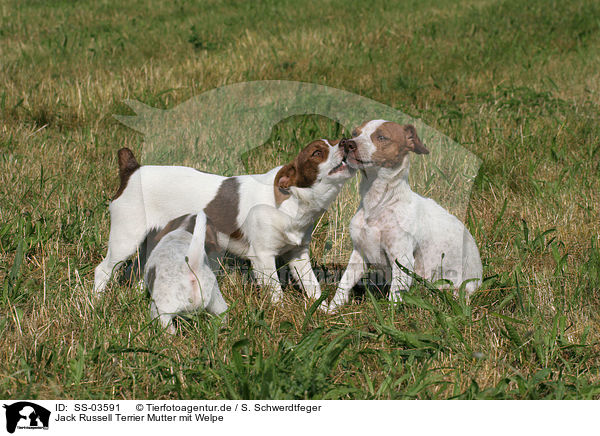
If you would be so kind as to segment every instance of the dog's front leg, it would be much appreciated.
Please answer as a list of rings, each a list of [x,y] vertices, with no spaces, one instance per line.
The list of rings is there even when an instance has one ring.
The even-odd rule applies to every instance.
[[[323,310],[332,312],[336,310],[341,306],[347,303],[349,300],[352,289],[365,273],[367,268],[365,260],[358,250],[354,249],[351,254],[348,265],[341,279],[333,299],[328,305],[324,303],[319,307]]]
[[[100,264],[95,268],[94,285],[94,290],[99,293],[103,291],[110,280],[113,273],[121,267],[126,259],[135,253],[137,247],[143,238],[132,239],[134,238],[128,239],[124,238],[114,243],[114,238],[109,239],[109,245],[106,256]]]
[[[408,249],[410,251],[397,257],[389,256],[389,260],[392,267],[392,276],[390,288],[389,299],[391,301],[398,302],[402,302],[402,293],[409,290],[412,283],[412,277],[409,275],[397,265],[396,261],[409,270],[414,271],[414,257],[412,253],[412,249]]]
[[[110,206],[111,220],[111,226],[109,236],[107,253],[105,259],[95,268],[94,289],[97,292],[102,292],[115,271],[122,266],[124,261],[134,254],[142,242],[147,233],[146,222],[146,217],[143,202],[134,203],[130,205],[123,205],[123,203],[114,201]]]
[[[388,263],[391,267],[392,274],[389,297],[389,301],[402,302],[402,292],[408,291],[412,283],[412,277],[404,272],[397,264],[398,263],[410,271],[414,271],[415,263],[414,253],[417,246],[416,239],[408,232],[403,231],[398,231],[387,235],[383,240],[385,241],[383,249]]]
[[[283,294],[277,274],[275,259],[274,255],[259,255],[251,259],[254,276],[260,286],[266,289],[268,289],[271,294],[271,300],[274,304],[278,304],[282,300]]]
[[[292,252],[288,257],[288,266],[294,279],[297,281],[306,294],[309,299],[318,299],[321,295],[321,290],[319,282],[312,268],[309,256],[309,247],[300,247],[299,249]]]

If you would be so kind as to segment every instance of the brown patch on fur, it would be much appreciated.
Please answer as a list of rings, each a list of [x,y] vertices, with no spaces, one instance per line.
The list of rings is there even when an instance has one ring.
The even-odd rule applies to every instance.
[[[298,187],[309,187],[313,185],[316,180],[319,170],[319,165],[323,162],[327,160],[329,153],[329,147],[323,140],[317,140],[306,146],[298,155],[295,160],[296,174],[295,180],[293,184]]]
[[[429,154],[429,150],[425,147],[421,140],[418,136],[415,127],[412,125],[404,125],[404,130],[406,135],[406,139],[410,150],[417,154]]]
[[[359,136],[362,132],[362,131],[365,126],[369,121],[365,121],[359,126],[353,129],[351,136],[353,138]]]
[[[292,163],[283,166],[278,172],[274,180],[274,193],[275,199],[277,206],[290,197],[289,187],[293,185],[293,181],[295,177],[296,170],[294,165]]]
[[[274,181],[274,193],[277,206],[290,196],[288,189],[292,186],[303,188],[312,186],[316,180],[319,170],[319,165],[323,162],[327,160],[329,153],[329,147],[323,140],[318,140],[310,143],[297,155],[294,161],[282,167],[278,172]]]
[[[207,254],[213,252],[217,252],[221,249],[218,244],[218,239],[217,230],[212,222],[207,216],[206,222],[205,245],[205,250]]]
[[[237,223],[237,217],[239,213],[239,182],[235,177],[231,177],[224,180],[221,184],[215,197],[205,208],[204,211],[214,227],[219,232],[225,234],[234,239],[241,239],[243,235]]]
[[[380,126],[371,134],[370,139],[376,148],[372,156],[372,160],[374,164],[381,167],[392,168],[401,164],[410,150],[418,154],[426,154],[430,152],[425,148],[412,125],[402,125],[392,122],[385,122]]]
[[[186,214],[176,218],[168,222],[166,226],[162,229],[155,235],[154,239],[157,243],[165,236],[169,233],[179,228],[184,227],[186,231],[193,234],[197,216],[195,215]]]
[[[118,151],[118,159],[119,171],[120,185],[115,195],[112,200],[116,200],[123,192],[127,186],[130,177],[140,166],[140,165],[135,158],[131,150],[127,148],[123,148]]]

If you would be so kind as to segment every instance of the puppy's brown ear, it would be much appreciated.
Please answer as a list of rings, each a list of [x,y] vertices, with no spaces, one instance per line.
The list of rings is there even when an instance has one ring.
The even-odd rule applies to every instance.
[[[287,164],[279,170],[276,176],[275,181],[276,186],[281,190],[287,191],[291,186],[295,184],[294,182],[296,177],[296,167],[292,164]]]
[[[289,188],[296,184],[296,178],[297,172],[293,162],[282,167],[278,172],[275,178],[274,183],[274,192],[277,205],[281,204],[285,200],[290,196]]]
[[[408,146],[410,150],[417,154],[429,154],[429,150],[424,146],[421,140],[418,136],[415,127],[412,125],[404,125],[404,130]]]

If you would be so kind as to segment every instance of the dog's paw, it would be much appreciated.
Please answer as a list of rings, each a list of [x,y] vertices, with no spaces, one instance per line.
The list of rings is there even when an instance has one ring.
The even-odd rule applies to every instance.
[[[403,291],[390,291],[389,297],[389,301],[391,302],[398,303],[402,303],[403,301],[402,295]]]
[[[281,291],[275,291],[271,293],[271,303],[276,306],[281,306],[283,303],[283,292]]]
[[[325,301],[319,306],[319,310],[320,310],[325,313],[329,314],[333,314],[337,313],[339,309],[345,303],[336,302],[335,299],[330,302]]]
[[[319,305],[318,310],[324,313],[329,313],[329,303],[326,301],[324,301]]]

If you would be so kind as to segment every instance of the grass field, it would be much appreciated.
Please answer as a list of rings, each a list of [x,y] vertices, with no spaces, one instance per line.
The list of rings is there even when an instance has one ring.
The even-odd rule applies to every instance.
[[[208,2],[24,1],[0,0],[0,317],[0,396],[4,398],[153,399],[290,399],[481,399],[600,398],[600,50],[600,3],[592,1],[413,1],[364,3],[347,1],[305,2]],[[236,268],[228,268],[220,280],[221,290],[232,308],[226,327],[202,314],[180,323],[177,337],[168,337],[149,321],[147,294],[113,281],[101,298],[93,297],[93,269],[105,255],[109,228],[108,203],[117,188],[116,151],[124,145],[141,154],[145,137],[114,120],[114,114],[133,114],[123,101],[131,98],[165,110],[218,86],[268,78],[323,84],[365,96],[400,110],[450,137],[483,160],[472,193],[466,221],[480,248],[486,282],[469,304],[423,285],[414,287],[401,306],[391,306],[373,287],[334,316],[310,311],[298,291],[288,289],[285,305],[279,309]],[[250,172],[283,159],[312,139],[345,132],[330,119],[310,116],[289,118],[277,126],[258,158],[247,159]],[[316,258],[328,239],[321,221],[314,232],[313,253]],[[352,215],[355,205],[337,205]]]

